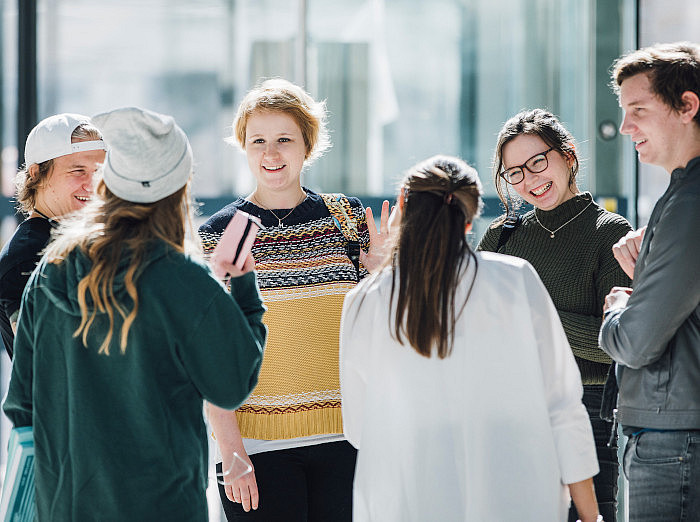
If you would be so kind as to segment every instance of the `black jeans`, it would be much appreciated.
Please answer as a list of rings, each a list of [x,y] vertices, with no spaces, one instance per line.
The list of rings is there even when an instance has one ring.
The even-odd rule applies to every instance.
[[[347,441],[342,441],[250,455],[255,471],[259,495],[259,508],[246,513],[239,504],[229,501],[225,495],[224,486],[219,485],[220,498],[228,521],[301,522],[350,522],[352,518],[352,489],[357,451]],[[222,464],[217,464],[218,472]]]
[[[598,504],[600,513],[606,522],[616,522],[618,482],[619,470],[617,455],[617,434],[615,434],[612,445],[608,447],[612,427],[612,423],[602,420],[599,416],[604,385],[584,385],[583,402],[588,412],[593,431],[600,471],[593,479]],[[568,517],[569,522],[574,522],[579,518],[576,509],[572,504]]]

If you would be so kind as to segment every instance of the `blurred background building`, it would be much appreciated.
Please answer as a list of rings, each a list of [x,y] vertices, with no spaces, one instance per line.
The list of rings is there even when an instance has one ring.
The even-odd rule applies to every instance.
[[[265,77],[283,77],[304,86],[315,98],[328,100],[333,148],[303,174],[303,185],[318,191],[340,191],[359,197],[378,212],[381,199],[392,199],[402,172],[420,159],[439,153],[461,156],[479,170],[487,196],[485,216],[476,224],[472,239],[477,242],[486,226],[501,210],[495,194],[490,167],[497,132],[506,119],[524,108],[545,107],[557,114],[577,139],[582,163],[579,184],[607,208],[625,215],[635,226],[645,224],[655,201],[668,184],[669,175],[657,168],[638,165],[632,142],[617,132],[622,113],[609,86],[609,65],[622,53],[658,41],[700,40],[700,3],[695,0],[119,0],[0,0],[0,89],[0,139],[2,182],[0,241],[7,241],[18,223],[13,206],[13,178],[23,158],[24,140],[33,126],[44,117],[61,112],[96,113],[126,105],[136,105],[173,115],[190,137],[196,161],[195,193],[206,216],[252,188],[254,183],[243,154],[225,143],[237,105],[246,91]],[[6,390],[8,360],[4,354],[2,391]]]

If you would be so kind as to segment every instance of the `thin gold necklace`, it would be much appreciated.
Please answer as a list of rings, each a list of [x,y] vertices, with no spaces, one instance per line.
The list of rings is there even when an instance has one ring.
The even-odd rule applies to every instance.
[[[273,210],[262,205],[257,199],[254,194],[251,194],[251,198],[255,204],[269,212],[278,219],[278,227],[284,227],[283,220],[290,216],[293,211],[306,199],[306,193],[304,192],[303,196],[293,208],[285,215],[281,217],[276,214]]]
[[[583,213],[593,202],[593,200],[591,200],[588,205],[587,205],[578,213],[570,219],[560,226],[554,230],[550,230],[541,223],[537,215],[537,209],[534,211],[536,219],[539,225],[545,230],[550,233],[550,238],[555,238],[555,233],[571,222]]]

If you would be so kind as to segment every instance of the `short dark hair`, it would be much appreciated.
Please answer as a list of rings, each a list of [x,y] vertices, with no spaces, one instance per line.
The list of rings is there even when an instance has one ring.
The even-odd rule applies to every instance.
[[[700,97],[700,45],[689,42],[678,42],[674,43],[657,44],[633,51],[617,59],[612,65],[611,86],[619,97],[620,87],[624,80],[641,73],[647,74],[650,81],[652,92],[656,95],[667,105],[678,112],[683,106],[681,97],[684,92],[689,91],[693,92]],[[700,110],[694,117],[696,124],[700,125]]]

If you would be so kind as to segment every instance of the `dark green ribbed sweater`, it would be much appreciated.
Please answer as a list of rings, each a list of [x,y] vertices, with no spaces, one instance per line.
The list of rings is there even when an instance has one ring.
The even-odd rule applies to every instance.
[[[630,286],[630,281],[612,255],[612,246],[632,228],[623,217],[605,210],[593,202],[583,213],[557,231],[554,238],[538,223],[533,209],[523,215],[522,221],[499,252],[525,259],[531,263],[547,288],[560,317],[580,370],[583,384],[604,384],[611,359],[598,347],[598,334],[602,321],[604,298],[613,286]],[[550,211],[536,211],[543,226],[555,230],[585,208],[592,200],[591,194],[585,191]],[[478,250],[495,251],[503,225],[487,230],[478,246]]]

